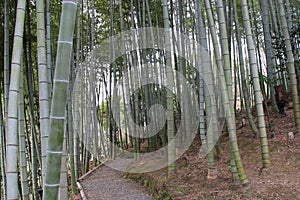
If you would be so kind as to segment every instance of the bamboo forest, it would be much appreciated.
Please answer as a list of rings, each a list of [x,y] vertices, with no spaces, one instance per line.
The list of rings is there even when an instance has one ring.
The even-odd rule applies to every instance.
[[[210,200],[239,199],[272,199],[287,200],[300,199],[300,4],[298,0],[49,0],[2,0],[0,14],[0,61],[0,159],[1,179],[0,200],[69,200],[128,200],[159,199],[163,200],[180,199]]]

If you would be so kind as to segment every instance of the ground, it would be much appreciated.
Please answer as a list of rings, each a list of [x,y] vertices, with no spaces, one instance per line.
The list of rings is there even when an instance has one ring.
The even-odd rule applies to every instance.
[[[270,121],[272,125],[272,131],[268,131],[268,138],[271,161],[271,166],[266,169],[262,169],[260,142],[259,136],[254,137],[249,124],[237,131],[238,140],[240,151],[246,174],[251,183],[249,187],[244,188],[238,183],[232,183],[231,174],[229,168],[229,149],[228,136],[224,132],[221,138],[223,150],[221,159],[216,161],[216,165],[218,173],[218,178],[214,180],[207,180],[207,159],[199,159],[199,140],[195,140],[193,146],[193,150],[185,153],[177,162],[177,173],[172,177],[168,179],[167,169],[149,173],[130,176],[132,178],[147,186],[152,195],[159,199],[207,199],[211,200],[216,199],[272,199],[289,200],[300,199],[300,135],[295,133],[295,137],[292,141],[288,139],[288,132],[296,133],[292,108],[290,107],[286,112],[287,116],[283,117],[276,113],[271,113]]]
[[[240,152],[246,174],[251,184],[247,187],[242,187],[239,182],[233,183],[231,178],[228,134],[224,131],[221,137],[221,142],[223,149],[221,159],[215,159],[217,171],[217,178],[213,180],[207,180],[207,158],[199,159],[199,152],[200,143],[198,135],[193,143],[193,148],[185,153],[181,158],[177,160],[177,173],[170,177],[168,176],[166,168],[155,172],[139,174],[135,174],[123,173],[123,178],[134,180],[144,186],[154,198],[164,200],[173,199],[188,200],[193,199],[206,200],[249,199],[253,200],[258,199],[300,200],[300,134],[296,133],[292,106],[286,112],[287,116],[283,117],[279,114],[270,112],[270,124],[273,126],[268,131],[268,138],[270,154],[271,166],[265,169],[262,168],[260,139],[258,134],[255,138],[248,123],[243,127],[237,131],[237,135]],[[102,183],[126,186],[124,182],[118,178],[119,183],[108,183],[108,180],[115,180],[110,177],[119,176],[119,173],[111,174],[104,179],[99,177],[100,172],[99,170],[89,174],[90,178],[85,179],[84,189],[92,199],[99,199],[97,193],[101,193]],[[127,190],[130,194],[139,186],[129,186],[133,189],[128,188]],[[295,136],[293,140],[288,139],[288,132],[292,132]],[[236,118],[242,118],[245,114],[239,113]],[[110,195],[112,193],[106,189],[104,194]],[[239,120],[237,120],[237,128],[239,125]],[[144,188],[140,188],[141,193]],[[147,196],[144,190],[144,194]]]
[[[101,165],[98,169],[94,170],[91,174],[81,178],[79,181],[81,185],[88,200],[131,200],[153,200],[153,199],[142,186],[132,181],[127,180],[122,177],[122,173],[111,168],[105,165]]]

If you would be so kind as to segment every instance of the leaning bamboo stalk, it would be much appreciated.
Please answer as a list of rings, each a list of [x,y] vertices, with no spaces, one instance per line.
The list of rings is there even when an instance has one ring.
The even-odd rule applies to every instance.
[[[211,8],[209,0],[205,0],[205,4],[208,17],[209,27],[211,31],[212,40],[214,48],[214,52],[216,56],[216,63],[220,74],[219,76],[221,79],[218,84],[220,84],[219,87],[221,87],[222,94],[222,100],[224,105],[224,109],[226,117],[226,123],[229,134],[231,153],[231,170],[235,181],[237,174],[238,174],[240,180],[243,186],[244,186],[248,185],[249,181],[245,173],[242,162],[237,142],[236,130],[234,118],[232,115],[232,107],[229,100],[226,83],[224,74],[223,65],[220,52],[219,49],[213,17]]]
[[[3,197],[5,200],[7,196],[6,191],[6,178],[5,165],[6,167],[5,160],[5,155],[4,151],[5,147],[4,140],[4,127],[3,118],[2,105],[2,101],[0,101],[0,150],[1,148],[0,152],[1,170],[1,174],[2,180],[1,178],[1,183],[3,186]],[[2,194],[1,191],[0,194]]]
[[[18,126],[19,138],[19,157],[20,177],[22,192],[22,199],[24,200],[28,200],[29,198],[29,190],[27,176],[27,170],[26,157],[25,152],[26,154],[25,134],[25,126],[24,107],[24,93],[23,74],[23,66],[21,66],[20,80],[19,97],[19,107],[18,118],[19,122]]]
[[[23,37],[25,17],[26,0],[19,0],[17,5],[17,9],[15,29],[13,48],[11,70],[11,74],[9,92],[8,110],[7,119],[7,150],[6,159],[7,163],[6,167],[7,171],[7,199],[12,200],[17,200],[19,195],[18,180],[18,128],[18,106],[19,90],[21,67],[21,63],[23,47]]]

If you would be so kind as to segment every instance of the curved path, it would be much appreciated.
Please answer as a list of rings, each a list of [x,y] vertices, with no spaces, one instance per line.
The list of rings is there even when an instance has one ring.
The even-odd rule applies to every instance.
[[[154,200],[148,193],[145,188],[138,184],[122,178],[122,172],[113,169],[105,165],[103,165],[96,169],[79,179],[81,185],[84,193],[86,197],[86,199],[91,200]]]

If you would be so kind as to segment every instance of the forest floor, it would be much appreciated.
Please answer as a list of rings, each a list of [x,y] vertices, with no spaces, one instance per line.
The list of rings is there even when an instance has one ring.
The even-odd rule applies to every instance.
[[[247,188],[243,188],[239,182],[233,184],[230,169],[229,138],[226,132],[222,133],[220,140],[223,149],[221,159],[215,159],[215,163],[217,171],[217,178],[213,180],[207,180],[207,158],[199,158],[199,152],[200,142],[198,136],[193,143],[193,148],[182,155],[176,162],[177,172],[173,177],[168,178],[167,168],[158,171],[140,174],[135,174],[123,173],[123,178],[121,178],[121,173],[106,167],[107,174],[100,172],[100,169],[95,171],[81,182],[90,199],[113,199],[109,195],[116,194],[119,189],[121,193],[125,190],[131,194],[142,192],[143,196],[148,200],[147,192],[140,186],[134,185],[127,187],[128,182],[124,178],[134,180],[148,189],[148,191],[154,198],[164,200],[172,199],[177,200],[191,200],[195,199],[204,200],[250,199],[252,200],[259,199],[300,200],[300,135],[296,134],[293,140],[288,140],[288,132],[296,133],[293,114],[293,110],[290,106],[286,111],[287,116],[283,117],[276,113],[270,112],[270,123],[272,126],[272,131],[268,130],[268,137],[271,165],[267,170],[262,168],[260,141],[259,134],[255,137],[248,123],[243,127],[237,131],[237,135],[240,152],[245,171],[248,178],[251,183]],[[239,113],[237,119],[246,115]],[[99,194],[108,195],[100,198]],[[118,199],[126,199],[126,196],[121,197]],[[237,120],[237,128],[240,120]],[[121,187],[115,189],[115,185]]]
[[[260,139],[258,134],[255,138],[249,124],[237,131],[237,135],[240,152],[246,174],[251,183],[247,189],[243,188],[240,183],[232,183],[230,168],[229,140],[228,134],[224,133],[221,137],[221,142],[223,149],[222,155],[219,160],[215,159],[215,163],[218,175],[217,179],[211,180],[207,180],[207,158],[201,160],[198,155],[199,151],[200,141],[196,139],[193,144],[193,150],[187,152],[176,162],[177,168],[177,172],[175,176],[168,179],[167,169],[163,169],[155,172],[141,174],[131,175],[129,177],[147,186],[152,195],[158,199],[181,199],[217,200],[232,199],[252,199],[250,200],[261,199],[300,200],[300,137],[298,133],[293,140],[288,140],[288,132],[296,133],[293,114],[293,110],[290,106],[286,111],[287,116],[283,117],[276,113],[270,113],[270,124],[272,124],[272,131],[268,131],[268,137],[271,165],[268,169],[262,169]]]

